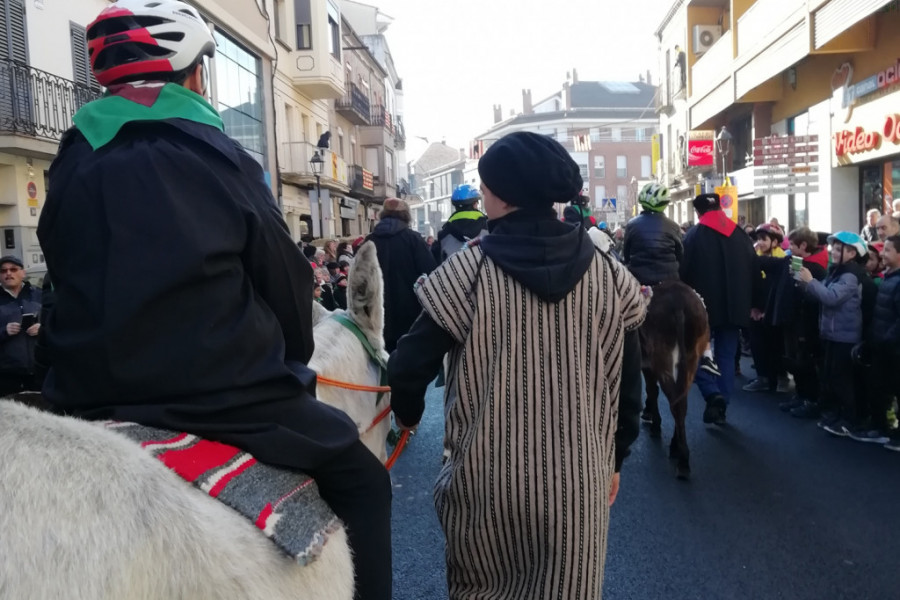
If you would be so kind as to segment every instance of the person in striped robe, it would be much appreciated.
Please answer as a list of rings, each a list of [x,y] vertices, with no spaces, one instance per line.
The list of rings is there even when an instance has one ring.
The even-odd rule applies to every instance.
[[[404,427],[414,427],[422,417],[426,387],[437,373],[445,354],[449,354],[445,407],[445,460],[434,489],[435,506],[446,537],[447,580],[451,599],[592,599],[601,598],[610,507],[618,490],[619,469],[637,433],[641,404],[640,347],[636,331],[646,312],[639,285],[626,268],[595,247],[585,229],[557,221],[553,203],[570,201],[582,188],[579,169],[563,147],[546,136],[519,132],[498,140],[479,161],[489,233],[476,244],[455,253],[416,287],[423,311],[388,361],[394,415]]]

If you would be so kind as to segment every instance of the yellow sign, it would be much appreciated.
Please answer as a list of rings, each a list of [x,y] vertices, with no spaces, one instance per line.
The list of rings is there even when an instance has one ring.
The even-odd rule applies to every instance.
[[[736,223],[738,219],[738,190],[736,186],[728,185],[724,185],[715,187],[715,193],[719,195],[720,199],[720,204],[724,213]]]
[[[655,134],[651,136],[651,171],[652,175],[657,176],[657,166],[660,159],[661,150],[660,152],[659,134]]]
[[[27,202],[27,206],[35,208],[39,207],[39,203],[37,199],[35,198],[28,198]]]

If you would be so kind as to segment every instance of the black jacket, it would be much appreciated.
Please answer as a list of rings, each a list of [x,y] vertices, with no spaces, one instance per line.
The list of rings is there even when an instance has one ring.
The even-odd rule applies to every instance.
[[[642,285],[653,285],[666,281],[679,279],[679,268],[683,258],[682,231],[678,225],[663,214],[650,211],[645,211],[627,223],[624,238],[623,261]]]
[[[489,221],[490,235],[481,238],[481,249],[505,272],[546,301],[557,301],[566,296],[584,276],[597,252],[584,228],[559,222],[552,211],[538,216],[529,211],[517,211],[503,218]],[[392,406],[398,419],[406,425],[418,424],[424,405],[421,400],[428,385],[438,373],[444,357],[454,346],[454,339],[423,311],[406,336],[400,342],[388,363],[389,382],[392,388]],[[639,415],[642,407],[641,386],[641,355],[638,331],[625,333],[623,356],[623,370],[620,394],[619,419],[617,424],[615,465],[618,472],[639,432]]]
[[[741,228],[727,223],[728,219],[721,210],[706,214],[699,224],[688,231],[684,239],[684,255],[680,271],[682,280],[698,292],[704,300],[708,313],[710,327],[749,327],[751,306],[755,287],[759,285],[760,272],[751,240]]]
[[[754,302],[755,306],[765,313],[765,323],[774,326],[797,326],[797,333],[805,339],[818,339],[819,317],[819,304],[805,293],[803,287],[794,277],[791,267],[791,258],[761,256],[756,258],[768,281],[768,295],[760,302]],[[811,273],[814,279],[821,281],[826,277],[826,269],[818,261],[804,259],[803,264]]]
[[[357,427],[342,412],[315,400],[315,376],[305,365],[313,353],[311,313],[313,279],[309,263],[291,238],[257,162],[218,129],[181,119],[124,125],[112,142],[94,151],[78,130],[66,133],[50,172],[50,189],[37,231],[54,287],[55,303],[44,323],[50,364],[43,393],[58,409],[89,418],[126,420],[196,434],[245,448],[263,462],[310,470],[339,454],[358,439]]]
[[[889,342],[894,345],[900,344],[900,270],[896,270],[885,275],[883,283],[878,288],[873,314],[872,339],[877,342]],[[900,353],[895,346],[895,353]]]
[[[384,281],[384,300],[385,318],[384,335],[386,351],[391,352],[396,346],[397,340],[409,330],[421,310],[419,303],[414,291],[414,285],[420,275],[430,273],[437,265],[424,240],[403,221],[394,217],[387,217],[381,220],[366,240],[374,242]]]
[[[474,210],[456,211],[443,226],[436,241],[432,245],[431,250],[437,264],[439,264],[445,260],[448,254],[444,250],[444,240],[451,236],[460,247],[469,241],[477,238],[488,228],[488,221],[486,215]],[[472,219],[476,214],[481,216]]]
[[[4,290],[0,290],[0,372],[15,374],[30,374],[35,372],[35,351],[37,336],[28,336],[23,327],[19,333],[13,336],[8,335],[6,328],[8,323],[22,323],[24,314],[34,314],[34,321],[38,322],[41,312],[41,291],[35,288],[28,282],[24,282],[19,294],[15,298]]]

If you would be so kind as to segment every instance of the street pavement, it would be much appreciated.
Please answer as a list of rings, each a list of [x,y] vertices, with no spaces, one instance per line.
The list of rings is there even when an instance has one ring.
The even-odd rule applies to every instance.
[[[691,450],[692,478],[689,482],[677,481],[667,451],[673,423],[662,398],[663,440],[651,440],[645,426],[622,470],[621,491],[612,511],[604,590],[606,600],[645,599],[762,599],[819,600],[900,598],[900,454],[872,445],[831,437],[809,421],[796,420],[776,409],[781,396],[738,392],[728,410],[728,425],[720,428],[702,424],[702,400],[696,390],[691,393],[688,417],[688,440]],[[393,525],[394,599],[446,600],[442,533],[432,503],[432,486],[440,466],[443,425],[442,390],[429,389],[422,425],[391,473],[394,486]]]

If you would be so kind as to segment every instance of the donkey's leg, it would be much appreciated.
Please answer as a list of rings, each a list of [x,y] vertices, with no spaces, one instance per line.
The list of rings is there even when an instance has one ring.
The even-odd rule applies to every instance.
[[[675,428],[670,449],[670,457],[677,459],[676,470],[676,474],[679,479],[688,479],[690,475],[689,452],[686,435],[687,395],[679,397],[677,401],[670,402],[670,406],[675,424]]]
[[[655,375],[651,369],[645,368],[643,371],[647,396],[646,401],[645,412],[650,416],[650,434],[652,438],[659,438],[661,435],[661,417],[658,406],[659,390],[658,381]]]

